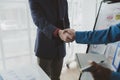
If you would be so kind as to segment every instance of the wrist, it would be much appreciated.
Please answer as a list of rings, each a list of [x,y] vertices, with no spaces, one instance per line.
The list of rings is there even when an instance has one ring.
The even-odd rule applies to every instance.
[[[60,29],[58,27],[53,33],[54,38],[55,37],[59,37],[59,33]]]
[[[58,36],[60,36],[62,32],[62,30],[59,30],[58,32]]]

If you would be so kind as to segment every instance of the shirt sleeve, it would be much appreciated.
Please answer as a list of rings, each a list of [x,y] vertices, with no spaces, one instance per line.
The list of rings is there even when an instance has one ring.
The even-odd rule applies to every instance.
[[[112,72],[110,80],[120,80],[120,73],[118,72]]]
[[[75,39],[77,43],[86,44],[105,44],[115,42],[120,40],[120,23],[118,24],[110,26],[108,29],[101,30],[89,31],[76,31],[75,34]]]

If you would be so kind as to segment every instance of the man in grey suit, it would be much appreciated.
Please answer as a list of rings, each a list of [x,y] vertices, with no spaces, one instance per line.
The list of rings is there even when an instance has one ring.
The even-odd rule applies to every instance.
[[[66,44],[62,41],[66,41],[64,40],[69,38],[66,37],[69,36],[68,34],[63,31],[63,29],[69,28],[70,23],[69,25],[68,12],[68,7],[67,0],[29,0],[29,3],[32,17],[34,22],[37,27],[37,33],[35,45],[35,52],[38,59],[38,62],[40,66],[47,74],[52,80],[60,80],[60,75],[63,63],[63,60],[66,54],[65,45]]]

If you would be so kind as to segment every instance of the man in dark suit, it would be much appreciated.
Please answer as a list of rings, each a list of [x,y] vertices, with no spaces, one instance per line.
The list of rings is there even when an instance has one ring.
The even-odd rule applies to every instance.
[[[69,36],[66,32],[65,35],[63,29],[68,28],[69,28],[68,10],[68,7],[67,0],[29,0],[30,8],[32,17],[34,22],[37,27],[37,33],[35,47],[35,52],[38,59],[38,62],[40,66],[48,75],[52,80],[61,80],[59,79],[63,63],[63,60],[66,54],[65,45],[65,43],[61,40],[69,39],[65,36]]]

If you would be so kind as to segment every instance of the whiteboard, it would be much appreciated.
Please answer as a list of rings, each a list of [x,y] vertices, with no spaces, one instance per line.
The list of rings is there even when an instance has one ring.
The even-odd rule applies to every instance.
[[[120,23],[120,3],[111,3],[113,4],[102,3],[98,17],[96,21],[95,30],[99,30],[108,28],[112,25],[119,23]],[[100,45],[90,45],[89,50],[88,48],[88,53],[92,53],[105,54],[107,47],[111,46],[107,44],[102,44]]]
[[[96,30],[105,29],[111,26],[112,25],[116,24],[120,22],[120,3],[115,3],[111,4],[103,3],[100,11],[99,16],[97,20],[97,22],[95,28]]]

